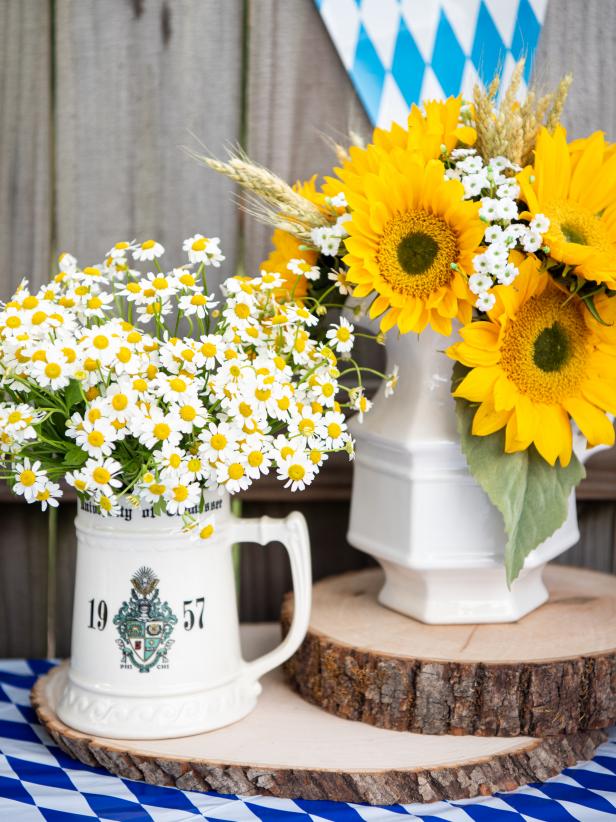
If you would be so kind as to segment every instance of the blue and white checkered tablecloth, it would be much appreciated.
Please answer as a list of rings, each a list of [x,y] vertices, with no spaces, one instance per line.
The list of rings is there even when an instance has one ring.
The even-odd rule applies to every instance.
[[[612,731],[610,741],[599,748],[593,760],[565,770],[560,776],[541,784],[533,784],[509,793],[501,793],[489,798],[418,805],[379,807],[321,801],[286,800],[262,796],[243,797],[182,791],[115,777],[103,770],[88,767],[66,756],[38,723],[29,701],[29,691],[37,676],[49,670],[53,663],[39,660],[0,660],[0,822],[79,822],[90,819],[118,822],[153,820],[157,822],[189,822],[200,819],[233,822],[334,822],[395,822],[402,819],[453,822],[514,822],[521,819],[530,822],[596,822],[616,818],[616,729]]]

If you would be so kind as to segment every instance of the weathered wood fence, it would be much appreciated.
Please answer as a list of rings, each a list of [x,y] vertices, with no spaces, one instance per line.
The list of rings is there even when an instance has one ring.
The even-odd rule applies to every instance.
[[[220,236],[228,260],[220,275],[230,275],[241,261],[251,271],[267,253],[268,231],[239,212],[232,188],[221,178],[197,166],[179,149],[183,143],[197,147],[193,133],[213,153],[223,154],[226,145],[242,143],[253,157],[291,180],[330,168],[332,159],[321,134],[342,138],[350,130],[369,133],[367,120],[311,0],[0,0],[0,293],[6,296],[24,275],[37,284],[47,277],[57,252],[70,249],[85,264],[96,262],[117,239],[154,236],[175,256],[184,238],[198,231]],[[56,598],[57,653],[68,653],[75,545],[71,503],[61,506],[59,551],[51,568],[47,561],[45,516],[12,499],[3,491],[0,495],[0,655],[42,655],[46,652],[48,595]],[[599,128],[616,140],[616,4],[611,0],[550,0],[536,65],[538,82],[554,83],[563,72],[572,70],[576,76],[566,119],[573,136]],[[300,499],[264,483],[245,497],[244,513],[282,515],[299,504],[309,518],[317,577],[368,562],[345,543],[351,470],[340,462]],[[616,455],[598,457],[580,494],[582,541],[565,559],[603,569],[616,570]],[[290,578],[281,548],[246,547],[242,552],[241,612],[245,619],[274,619]]]

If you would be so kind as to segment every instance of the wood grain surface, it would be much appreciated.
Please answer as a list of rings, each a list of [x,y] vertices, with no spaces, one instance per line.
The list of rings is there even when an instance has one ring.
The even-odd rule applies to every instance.
[[[88,765],[101,766],[119,776],[183,789],[247,795],[262,794],[289,798],[389,804],[466,798],[511,789],[531,781],[547,779],[581,759],[590,759],[597,745],[606,739],[601,730],[547,739],[422,736],[397,733],[339,719],[304,702],[286,686],[279,670],[263,678],[264,689],[255,711],[239,723],[205,734],[171,740],[132,742],[93,737],[68,728],[58,718],[54,711],[67,673],[64,665],[37,681],[31,700],[41,722],[62,750]],[[279,635],[273,626],[251,626],[243,631],[249,657],[274,645]]]
[[[312,614],[306,640],[285,668],[291,684],[308,701],[338,716],[396,730],[430,734],[473,734],[481,736],[548,736],[604,728],[616,722],[616,577],[582,569],[548,566],[544,574],[550,597],[547,603],[515,623],[501,624],[440,626],[423,624],[381,606],[376,599],[384,578],[379,568],[330,577],[314,586]],[[292,597],[287,597],[282,614],[283,629],[287,631],[292,613]]]

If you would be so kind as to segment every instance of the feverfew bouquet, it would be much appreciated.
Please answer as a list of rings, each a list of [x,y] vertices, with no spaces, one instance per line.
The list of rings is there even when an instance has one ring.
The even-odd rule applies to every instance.
[[[319,294],[331,287],[362,300],[371,319],[379,318],[381,333],[419,333],[430,327],[442,336],[447,355],[455,361],[452,386],[463,449],[471,471],[503,515],[508,536],[506,563],[509,582],[517,576],[528,553],[556,530],[566,518],[569,493],[585,473],[571,446],[579,432],[590,446],[615,442],[611,416],[616,412],[616,236],[616,152],[600,132],[570,143],[558,119],[572,78],[565,78],[554,93],[539,97],[531,91],[523,103],[516,101],[524,66],[521,61],[497,104],[498,79],[486,91],[476,88],[473,105],[454,98],[411,109],[406,128],[376,129],[369,145],[336,146],[339,165],[319,188],[314,179],[292,189],[241,154],[225,163],[201,157],[207,165],[228,175],[251,191],[251,209],[274,226],[274,250],[264,267],[285,277],[301,270],[306,294]]]
[[[220,488],[236,494],[270,472],[294,492],[309,485],[333,451],[346,451],[352,458],[354,446],[345,422],[344,408],[364,408],[361,370],[351,358],[354,341],[353,327],[344,320],[310,334],[327,310],[318,298],[295,299],[279,275],[263,271],[258,277],[231,277],[224,282],[222,302],[207,289],[206,270],[223,262],[218,239],[195,235],[184,242],[188,263],[165,273],[158,262],[165,249],[155,241],[116,243],[102,264],[81,268],[69,253],[60,256],[60,272],[34,294],[24,281],[0,312],[0,378],[5,401],[0,403],[0,475],[30,503],[57,506],[63,480],[75,488],[80,498],[92,501],[104,516],[118,514],[120,498],[183,517],[187,528],[205,539],[213,532],[213,523],[193,515],[201,509],[203,489]],[[344,385],[340,380],[346,374],[356,382]],[[145,265],[145,273],[134,268],[137,261]]]

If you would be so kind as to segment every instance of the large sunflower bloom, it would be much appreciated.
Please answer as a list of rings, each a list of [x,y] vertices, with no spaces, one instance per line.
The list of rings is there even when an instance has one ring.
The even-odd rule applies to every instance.
[[[302,243],[294,235],[276,228],[271,237],[273,248],[268,257],[261,265],[260,269],[268,272],[280,274],[285,284],[285,289],[289,294],[294,287],[294,297],[301,299],[307,295],[308,289],[308,281],[304,276],[298,280],[296,275],[287,268],[289,262],[294,259],[300,259],[312,266],[316,264],[319,255],[318,251],[301,249]],[[304,197],[317,205],[322,206],[325,202],[324,195],[316,190],[316,174],[313,177],[303,183],[299,181],[294,184],[293,189]]]
[[[444,165],[439,160],[431,160],[425,165],[414,151],[398,151],[390,154],[375,147],[379,161],[374,172],[358,175],[350,171],[341,175],[352,218],[345,226],[350,234],[345,241],[348,252],[344,259],[349,268],[348,280],[356,285],[354,296],[361,297],[377,292],[369,313],[373,318],[387,312],[381,321],[381,330],[386,331],[397,324],[402,333],[423,331],[428,325],[441,334],[450,335],[453,317],[465,322],[470,322],[473,298],[469,290],[465,273],[472,271],[472,259],[482,240],[485,227],[478,217],[479,204],[463,200],[463,186],[457,181],[444,179]]]
[[[616,288],[616,154],[600,132],[567,145],[565,129],[559,126],[552,135],[544,127],[538,136],[533,166],[528,166],[518,175],[522,196],[531,216],[542,213],[550,219],[550,227],[545,237],[552,259],[574,267],[581,277]]]
[[[580,299],[568,297],[545,272],[541,272],[535,258],[527,258],[520,266],[520,274],[513,286],[497,286],[494,290],[496,302],[486,321],[472,322],[460,330],[463,341],[449,347],[447,354],[472,369],[459,385],[454,394],[479,405],[473,420],[472,433],[477,436],[488,435],[505,427],[505,450],[509,453],[526,450],[532,443],[547,462],[553,466],[558,458],[564,467],[569,463],[572,451],[572,419],[591,445],[614,443],[614,428],[606,413],[616,413],[616,325],[604,326],[595,321]],[[601,297],[599,308],[609,322],[616,320],[616,301]]]

